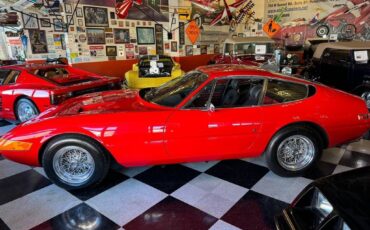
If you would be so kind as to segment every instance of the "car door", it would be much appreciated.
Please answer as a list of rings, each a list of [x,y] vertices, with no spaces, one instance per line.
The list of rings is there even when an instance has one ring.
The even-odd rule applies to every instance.
[[[166,125],[166,131],[164,136],[166,149],[169,153],[169,157],[178,161],[188,161],[214,159],[234,158],[248,155],[253,144],[258,135],[263,118],[258,105],[264,82],[261,78],[255,79],[247,77],[238,77],[232,78],[228,77],[215,80],[207,85],[188,103],[180,110],[173,113],[169,118]],[[255,95],[250,95],[252,91]]]

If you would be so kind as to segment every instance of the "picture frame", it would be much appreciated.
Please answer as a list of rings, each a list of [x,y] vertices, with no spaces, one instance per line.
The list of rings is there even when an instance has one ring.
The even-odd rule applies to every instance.
[[[70,25],[74,25],[74,19],[73,15],[68,15],[66,16],[67,20],[67,23]]]
[[[31,13],[29,14],[22,14],[23,25],[24,29],[39,29],[38,18],[36,13]]]
[[[123,21],[118,21],[118,27],[124,27],[124,25]]]
[[[114,38],[114,42],[117,44],[121,44],[130,43],[130,36],[129,29],[115,29],[113,30]]]
[[[87,42],[89,45],[92,44],[105,44],[105,30],[102,28],[86,28]]]
[[[77,7],[76,12],[76,17],[83,17],[83,11],[81,7]]]
[[[96,7],[88,6],[83,6],[84,15],[85,19],[85,26],[88,27],[109,27],[108,10],[107,8]]]
[[[207,54],[207,45],[201,45],[200,48],[200,54]]]
[[[46,36],[45,30],[31,29],[28,30],[29,34],[29,38],[31,46],[32,53],[35,54],[48,53],[48,50]]]
[[[219,54],[220,52],[219,44],[214,44],[214,54]]]
[[[138,54],[141,55],[148,55],[148,50],[146,46],[141,46],[139,47],[138,48]]]
[[[186,56],[193,56],[193,45],[186,45],[185,48],[185,52]]]
[[[141,45],[150,44],[155,44],[154,29],[155,28],[149,27],[136,27],[137,43],[137,44]]]
[[[116,19],[116,17],[115,14],[116,16],[115,12],[110,12],[110,19]]]
[[[65,13],[68,14],[72,14],[73,11],[72,6],[71,4],[67,3],[65,3]]]
[[[117,55],[117,47],[115,46],[106,46],[106,56],[111,57],[116,57]]]
[[[43,27],[51,27],[51,22],[49,18],[40,18],[40,26]]]
[[[171,52],[177,52],[177,41],[171,41]]]
[[[130,22],[129,21],[125,21],[125,27],[130,27]]]
[[[81,27],[83,27],[84,26],[83,19],[77,19],[77,25]]]
[[[64,29],[64,25],[62,20],[57,18],[54,18],[53,21],[54,27],[54,31],[57,32],[62,32],[66,29]]]

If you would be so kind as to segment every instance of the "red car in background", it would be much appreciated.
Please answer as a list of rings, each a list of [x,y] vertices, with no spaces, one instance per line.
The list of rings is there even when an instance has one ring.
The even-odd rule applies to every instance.
[[[34,119],[24,123],[10,131],[0,139],[0,152],[7,158],[30,165],[42,165],[47,175],[54,183],[67,189],[79,189],[95,185],[103,180],[112,162],[119,162],[123,167],[210,160],[265,156],[269,168],[277,174],[284,176],[298,176],[310,169],[320,157],[322,149],[360,138],[369,128],[369,119],[367,107],[361,98],[318,84],[301,79],[286,76],[243,65],[210,65],[187,73],[183,77],[174,79],[157,88],[137,90],[119,90],[90,94],[70,99],[58,106],[50,109]]]
[[[118,78],[105,77],[71,67],[67,65],[43,64],[25,64],[21,65],[4,66],[0,67],[0,118],[15,120],[22,122],[29,120],[52,106],[59,104],[66,99],[88,93],[112,89],[119,89],[121,86],[121,80]]]

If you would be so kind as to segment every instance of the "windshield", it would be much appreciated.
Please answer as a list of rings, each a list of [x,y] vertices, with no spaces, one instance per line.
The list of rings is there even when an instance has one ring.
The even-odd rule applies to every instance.
[[[176,78],[160,86],[161,87],[154,88],[148,91],[143,95],[144,99],[150,102],[158,104],[163,106],[174,107],[178,105],[185,98],[192,92],[196,89],[204,82],[205,82],[208,77],[206,74],[199,72],[193,71],[186,74],[182,77]]]

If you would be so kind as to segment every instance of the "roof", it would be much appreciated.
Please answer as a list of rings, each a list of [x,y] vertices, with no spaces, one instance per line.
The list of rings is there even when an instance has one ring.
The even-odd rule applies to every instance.
[[[227,38],[225,41],[225,43],[259,43],[275,43],[275,41],[267,37],[259,36],[260,37],[257,36],[253,37],[237,37]]]
[[[347,42],[340,42],[322,43],[318,45],[313,56],[315,58],[321,58],[322,55],[325,49],[329,48],[333,49],[348,50],[370,49],[370,41],[351,41]]]
[[[58,64],[45,63],[43,64],[21,64],[15,65],[3,66],[0,68],[8,69],[25,70],[39,69],[53,67],[65,67],[68,65]]]
[[[370,225],[370,167],[370,166],[357,169],[316,180],[313,184],[320,190],[333,206],[338,213],[352,229],[367,229]]]

